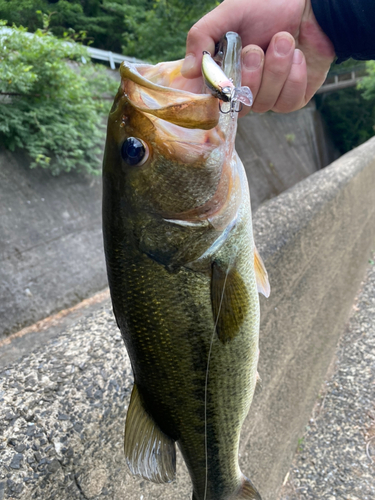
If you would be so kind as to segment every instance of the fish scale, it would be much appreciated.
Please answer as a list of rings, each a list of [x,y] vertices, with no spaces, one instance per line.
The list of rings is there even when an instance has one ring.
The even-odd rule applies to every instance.
[[[261,499],[258,493],[238,467],[238,452],[241,427],[249,409],[255,388],[258,355],[259,303],[258,296],[259,272],[267,284],[266,273],[254,249],[248,186],[243,166],[234,150],[236,120],[230,115],[219,115],[216,98],[208,94],[203,96],[175,88],[175,78],[180,81],[181,62],[163,63],[159,67],[122,65],[122,83],[109,117],[107,139],[103,170],[103,230],[108,277],[115,316],[131,360],[135,383],[128,411],[125,433],[125,456],[131,471],[154,482],[168,482],[175,478],[175,444],[179,446],[191,476],[194,500]],[[234,81],[238,81],[241,48],[239,35],[228,33],[224,41],[223,69],[227,68]],[[134,157],[128,164],[123,146],[131,137]],[[169,82],[171,88],[159,84]]]

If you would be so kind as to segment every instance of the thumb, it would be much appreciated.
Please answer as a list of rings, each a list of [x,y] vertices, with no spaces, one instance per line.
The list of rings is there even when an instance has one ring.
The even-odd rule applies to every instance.
[[[187,78],[195,78],[201,74],[202,51],[206,50],[213,54],[215,49],[215,45],[227,31],[238,31],[238,18],[234,17],[228,8],[226,2],[224,2],[200,19],[190,30],[187,37],[186,50],[186,56],[183,64],[181,70],[182,75]]]

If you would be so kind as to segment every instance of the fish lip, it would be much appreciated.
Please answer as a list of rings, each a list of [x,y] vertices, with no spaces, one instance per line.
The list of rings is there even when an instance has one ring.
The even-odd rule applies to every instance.
[[[190,92],[184,88],[187,81],[181,74],[182,60],[163,63],[154,66],[145,64],[138,65],[126,62],[122,63],[120,68],[121,80],[120,93],[135,110],[142,113],[148,117],[152,115],[158,119],[177,125],[183,129],[195,129],[210,130],[215,128],[219,121],[219,115],[218,102],[211,94]]]
[[[143,87],[161,92],[169,90],[169,87],[157,84],[144,77],[139,71],[141,67],[148,68],[152,65],[145,64],[137,65],[126,61],[123,61],[120,66],[120,73],[122,81],[122,88],[125,80],[129,79],[132,81],[142,86]]]
[[[174,92],[181,95],[190,94],[192,97],[203,94],[189,91],[190,90],[184,90],[174,87],[163,85],[147,78],[142,73],[142,69],[147,70],[157,67],[159,65],[141,64],[135,64],[125,61],[123,61],[120,66],[120,73],[122,81],[129,79],[145,88],[159,92]],[[160,64],[165,66],[164,72],[168,71],[168,66],[173,64],[182,66],[183,60],[178,60]],[[164,75],[162,71],[154,80],[162,80]]]

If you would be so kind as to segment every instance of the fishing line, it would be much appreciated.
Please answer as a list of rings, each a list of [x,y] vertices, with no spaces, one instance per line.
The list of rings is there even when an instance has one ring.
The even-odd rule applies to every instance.
[[[228,265],[224,281],[223,288],[219,305],[218,312],[214,327],[213,332],[211,339],[209,351],[208,356],[206,373],[205,388],[205,403],[204,410],[205,432],[205,458],[206,464],[205,481],[205,485],[204,500],[206,500],[207,495],[208,479],[208,454],[207,431],[207,405],[208,383],[208,378],[210,361],[213,344],[213,341],[216,330],[219,317],[222,305],[226,283],[230,267],[230,265]]]

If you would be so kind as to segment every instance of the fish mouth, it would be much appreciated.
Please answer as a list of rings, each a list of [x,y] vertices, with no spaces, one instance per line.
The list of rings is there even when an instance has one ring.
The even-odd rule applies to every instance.
[[[157,118],[186,129],[193,129],[210,130],[217,126],[219,119],[219,112],[218,101],[212,95],[203,93],[204,87],[202,77],[191,82],[181,75],[182,60],[170,62],[160,63],[154,66],[145,64],[141,65],[136,65],[126,62],[122,63],[120,68],[121,80],[121,88],[128,101],[134,109],[143,113]]]
[[[195,79],[187,79],[182,76],[181,71],[183,60],[164,62],[156,65],[142,64],[132,64],[124,61],[120,67],[121,81],[121,89],[126,99],[136,111],[152,116],[185,129],[211,130],[217,126],[221,120],[218,101],[205,87],[202,76]],[[237,33],[227,32],[216,46],[215,60],[235,86],[239,86],[241,82],[241,39]]]

